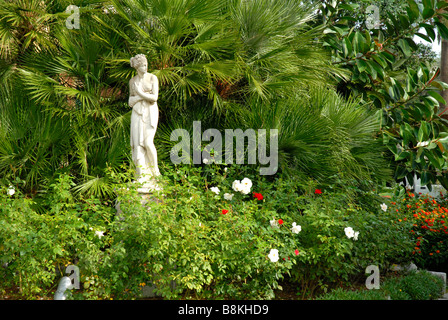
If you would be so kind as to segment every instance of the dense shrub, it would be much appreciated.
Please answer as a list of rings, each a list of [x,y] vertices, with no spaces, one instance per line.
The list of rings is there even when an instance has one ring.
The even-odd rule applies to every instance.
[[[408,191],[405,197],[392,203],[396,216],[396,223],[411,222],[413,227],[411,231],[413,238],[412,252],[413,254],[412,260],[420,267],[425,267],[441,265],[448,262],[448,227],[446,222],[448,214],[448,205],[446,199],[442,198],[437,199],[427,195],[416,195]]]
[[[111,219],[111,209],[96,199],[87,199],[74,202],[69,191],[71,184],[71,179],[67,176],[61,176],[55,184],[51,185],[51,192],[48,197],[48,206],[45,214],[40,214],[33,210],[32,200],[25,198],[12,188],[0,190],[0,263],[6,267],[0,269],[0,275],[3,289],[9,287],[19,287],[22,294],[27,298],[35,298],[49,294],[50,290],[55,287],[60,278],[64,275],[66,266],[72,264],[76,264],[82,269],[81,282],[85,281],[87,275],[97,273],[99,262],[104,256],[102,249],[107,243],[107,236],[101,237]]]
[[[424,270],[422,271],[411,271],[406,276],[392,279],[389,279],[383,286],[384,292],[389,296],[391,300],[431,300],[439,298],[442,295],[443,281],[439,278]]]
[[[396,300],[433,300],[438,299],[441,295],[443,284],[442,280],[426,271],[411,271],[409,273],[396,277],[386,279],[379,289],[368,290],[363,288],[357,290],[338,288],[316,298],[318,300]]]
[[[295,283],[302,297],[309,297],[342,281],[347,283],[360,276],[368,265],[377,265],[382,269],[402,259],[408,261],[411,246],[410,233],[411,224],[394,224],[391,210],[381,211],[381,199],[373,192],[363,192],[363,203],[370,202],[369,212],[345,193],[320,188],[311,181],[261,177],[242,167],[212,164],[197,167],[181,166],[163,168],[164,174],[160,177],[161,191],[143,201],[130,174],[111,173],[117,183],[115,189],[119,211],[110,203],[102,203],[95,199],[73,200],[69,191],[71,178],[63,175],[53,186],[46,205],[48,211],[43,214],[36,213],[30,205],[31,201],[17,194],[10,197],[4,189],[1,198],[5,201],[0,218],[1,260],[10,264],[2,272],[8,286],[19,285],[28,297],[51,292],[64,272],[55,275],[54,267],[76,264],[80,269],[82,289],[72,291],[72,299],[114,298],[127,299],[139,297],[143,285],[155,284],[157,292],[167,298],[194,296],[204,298],[249,298],[272,299],[284,280]]]

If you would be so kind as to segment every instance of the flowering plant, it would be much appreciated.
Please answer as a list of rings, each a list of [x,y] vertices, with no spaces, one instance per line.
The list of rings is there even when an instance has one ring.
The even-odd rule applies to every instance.
[[[447,199],[442,196],[437,199],[431,196],[422,194],[416,194],[408,191],[403,198],[391,203],[396,215],[395,223],[400,224],[406,222],[411,223],[413,228],[410,231],[413,237],[412,258],[417,265],[424,267],[443,263],[448,261],[448,227],[447,223],[448,217],[448,204]]]

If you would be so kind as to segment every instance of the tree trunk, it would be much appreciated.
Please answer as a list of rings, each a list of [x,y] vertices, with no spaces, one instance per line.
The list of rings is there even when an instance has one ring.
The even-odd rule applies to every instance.
[[[440,80],[443,82],[448,83],[448,40],[441,39],[441,48],[440,69]],[[441,94],[444,99],[447,103],[444,105],[440,105],[440,110],[439,115],[440,115],[445,118],[448,118],[448,89],[441,91]],[[445,23],[446,25],[446,21],[442,21]]]

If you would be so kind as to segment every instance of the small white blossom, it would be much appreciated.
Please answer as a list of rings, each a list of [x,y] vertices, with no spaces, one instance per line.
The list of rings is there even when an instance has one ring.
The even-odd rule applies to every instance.
[[[270,225],[275,228],[279,228],[279,226],[278,222],[274,217],[273,220],[270,220]]]
[[[346,227],[344,230],[347,237],[350,238],[354,237],[354,231],[352,227]]]
[[[10,186],[7,191],[7,193],[9,196],[13,196],[15,194],[15,190],[13,186]]]
[[[277,262],[279,258],[278,254],[278,250],[276,249],[271,249],[269,254],[268,257],[269,258],[271,262]]]
[[[224,197],[225,200],[230,200],[228,201],[232,200],[232,199],[234,195],[235,194],[226,193],[225,192]]]
[[[95,231],[95,235],[99,237],[97,238],[100,238],[104,236],[104,232],[102,231]]]
[[[298,234],[301,230],[301,226],[296,224],[296,222],[293,222],[291,230],[293,231],[291,232]]]
[[[217,187],[211,187],[210,190],[216,194],[219,194],[220,192],[219,188]]]
[[[208,164],[209,162],[210,161],[206,158],[204,158],[203,161],[204,164]]]
[[[354,237],[354,240],[358,240],[358,238],[359,232],[355,232],[354,235],[353,239]]]
[[[384,202],[382,205],[381,203],[381,208],[383,211],[387,211],[387,207],[388,207]]]

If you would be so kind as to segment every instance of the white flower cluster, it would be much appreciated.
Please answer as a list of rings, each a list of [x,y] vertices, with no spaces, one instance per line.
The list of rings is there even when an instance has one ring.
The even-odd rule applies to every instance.
[[[269,258],[271,262],[277,262],[279,258],[278,251],[277,249],[271,249],[269,255],[268,253],[268,258]],[[301,226],[296,224],[296,222],[293,222],[291,230],[293,231],[291,232],[298,234],[301,230]],[[271,226],[275,228],[279,228],[279,224],[277,220],[274,218],[275,219],[271,220],[270,221]]]
[[[252,181],[250,179],[246,178],[242,179],[244,180],[235,180],[232,184],[232,189],[237,192],[240,192],[244,194],[249,194],[251,190],[252,185]]]

